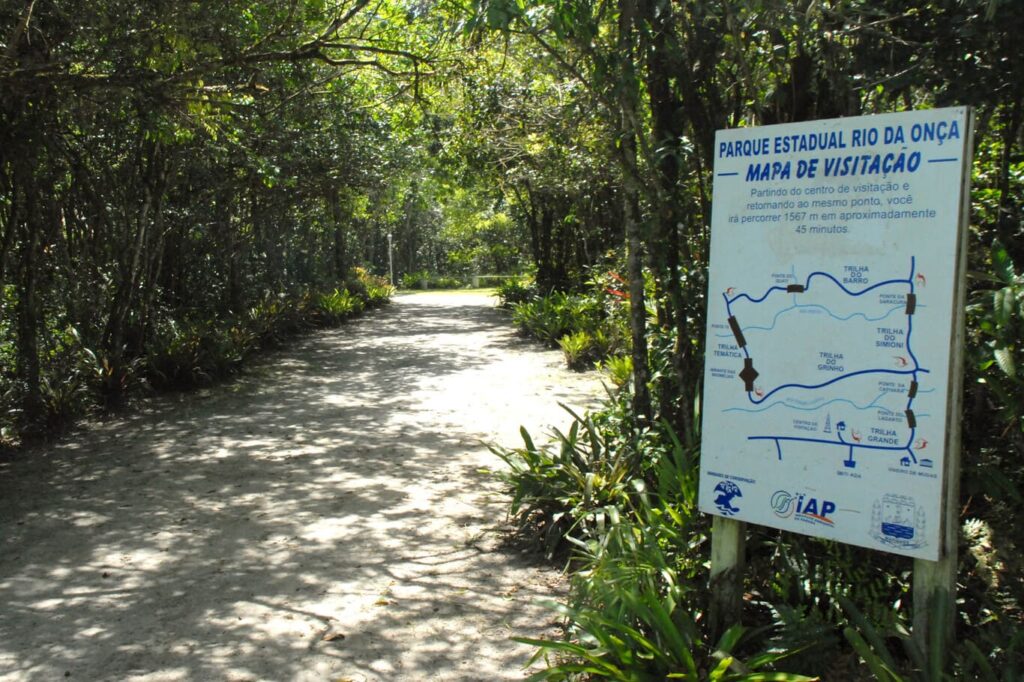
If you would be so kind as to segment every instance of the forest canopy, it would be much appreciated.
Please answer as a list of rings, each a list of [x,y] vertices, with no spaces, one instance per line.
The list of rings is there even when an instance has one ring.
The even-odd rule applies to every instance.
[[[597,288],[622,300],[628,416],[638,430],[666,426],[688,452],[698,447],[714,134],[718,129],[956,105],[972,106],[975,112],[965,377],[963,516],[993,523],[1007,556],[1024,538],[1011,524],[1024,492],[1024,351],[1024,155],[1024,4],[1010,0],[465,0],[321,0],[189,2],[102,0],[9,0],[0,11],[0,447],[55,432],[85,414],[116,407],[147,389],[192,387],[229,374],[253,351],[387,297],[389,284],[445,278],[459,284],[472,275],[527,275],[536,296]],[[1020,596],[1020,569],[1000,590]]]

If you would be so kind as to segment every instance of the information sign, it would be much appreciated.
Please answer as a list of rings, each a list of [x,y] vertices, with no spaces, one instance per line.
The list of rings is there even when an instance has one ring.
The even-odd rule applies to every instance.
[[[940,554],[951,374],[950,368],[960,271],[963,171],[969,156],[968,109],[950,108],[722,131],[717,134],[704,384],[700,508],[707,513],[934,561]]]

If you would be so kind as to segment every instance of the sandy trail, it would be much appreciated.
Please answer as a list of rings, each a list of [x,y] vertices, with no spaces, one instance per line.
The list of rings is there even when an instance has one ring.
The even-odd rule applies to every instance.
[[[236,382],[195,394],[162,399],[140,414],[97,425],[55,444],[0,463],[0,681],[17,680],[506,680],[521,679],[530,650],[507,639],[512,635],[539,636],[552,629],[555,617],[534,602],[561,590],[558,573],[501,544],[505,505],[493,480],[478,470],[498,463],[480,441],[517,445],[519,425],[566,424],[558,401],[581,407],[603,393],[596,377],[563,371],[560,355],[516,338],[490,298],[465,293],[401,296],[393,305],[342,328],[317,334],[266,360]]]

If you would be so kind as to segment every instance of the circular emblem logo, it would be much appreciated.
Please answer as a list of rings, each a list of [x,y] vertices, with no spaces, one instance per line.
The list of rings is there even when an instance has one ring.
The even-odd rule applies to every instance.
[[[775,514],[780,517],[785,518],[791,516],[793,512],[795,497],[788,492],[783,490],[774,492],[771,498],[770,504]]]

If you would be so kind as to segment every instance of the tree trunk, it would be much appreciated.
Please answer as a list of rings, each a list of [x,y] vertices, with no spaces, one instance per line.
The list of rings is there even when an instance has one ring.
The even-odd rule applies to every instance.
[[[348,269],[344,219],[338,189],[332,186],[326,191],[326,199],[329,209],[333,226],[333,266],[335,278],[339,281],[344,281]]]
[[[5,283],[6,266],[8,255],[14,242],[14,235],[18,225],[18,216],[20,209],[18,197],[9,178],[5,176],[2,188],[3,193],[11,197],[11,203],[7,209],[0,214],[0,252],[0,287]]]
[[[632,345],[633,379],[634,383],[632,401],[633,410],[637,420],[642,424],[650,422],[652,417],[651,398],[649,387],[650,376],[646,330],[646,306],[644,286],[643,257],[643,246],[635,195],[627,191],[624,200],[624,209],[627,249],[627,270],[630,299],[629,317]]]
[[[135,232],[130,255],[122,261],[121,278],[109,311],[103,345],[108,365],[104,385],[105,399],[108,406],[115,406],[121,403],[128,373],[125,363],[125,357],[128,318],[140,284],[144,264],[145,248],[150,238],[152,216],[158,211],[166,170],[163,163],[160,143],[153,143],[149,150],[143,181],[143,199],[134,218]]]
[[[668,300],[664,323],[674,328],[675,340],[671,361],[677,384],[674,391],[664,390],[660,396],[660,413],[686,443],[694,441],[693,424],[695,386],[689,370],[692,363],[690,335],[680,278],[680,227],[683,223],[683,199],[676,189],[680,179],[681,153],[679,143],[684,133],[683,121],[679,113],[681,104],[673,94],[670,81],[674,73],[668,41],[672,27],[671,5],[656,7],[652,0],[647,0],[643,6],[650,36],[645,62],[647,91],[652,117],[653,149],[659,150],[653,164],[656,174],[652,202],[655,208],[655,242],[665,247],[654,250],[659,278]]]
[[[650,376],[646,330],[646,307],[643,265],[643,238],[639,215],[638,195],[639,177],[637,158],[637,128],[639,121],[639,85],[633,68],[635,53],[634,39],[637,10],[636,0],[620,0],[619,34],[620,76],[619,92],[620,122],[618,151],[624,173],[623,206],[627,252],[627,268],[630,298],[630,327],[633,347],[632,352],[634,380],[632,405],[636,420],[642,424],[650,423],[652,418],[651,397],[649,387]]]
[[[15,227],[20,223],[19,275],[17,285],[17,299],[15,307],[16,331],[16,374],[22,388],[20,428],[27,435],[38,435],[45,429],[45,413],[41,385],[41,370],[39,352],[39,330],[41,323],[41,312],[38,297],[38,256],[41,228],[38,211],[34,209],[34,200],[41,195],[31,177],[31,172],[25,171],[15,183],[15,187],[20,186],[20,216],[16,216]]]

